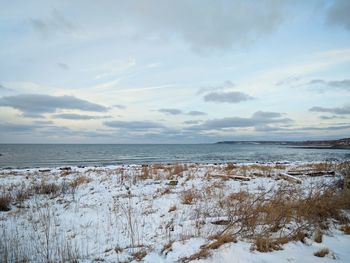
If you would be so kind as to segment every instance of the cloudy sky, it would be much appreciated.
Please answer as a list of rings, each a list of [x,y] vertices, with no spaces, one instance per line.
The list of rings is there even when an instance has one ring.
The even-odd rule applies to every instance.
[[[208,1],[204,0],[182,1],[149,0],[129,1],[34,1],[0,0],[0,143],[202,143],[223,140],[291,140],[350,137],[350,4],[349,0],[309,1]]]

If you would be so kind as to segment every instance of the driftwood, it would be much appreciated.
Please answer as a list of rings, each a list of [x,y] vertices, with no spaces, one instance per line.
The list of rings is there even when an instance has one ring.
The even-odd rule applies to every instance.
[[[288,181],[289,182],[291,182],[301,184],[302,182],[302,180],[293,176],[289,174],[284,173],[280,173],[279,176],[280,177]]]
[[[305,175],[313,177],[328,175],[335,175],[335,171],[322,171],[304,170],[299,170],[295,171],[288,171],[287,174],[292,176],[301,175]]]
[[[235,175],[226,175],[218,174],[220,175],[215,175],[223,179],[230,179],[235,180],[246,181],[250,181],[251,179],[250,177]]]

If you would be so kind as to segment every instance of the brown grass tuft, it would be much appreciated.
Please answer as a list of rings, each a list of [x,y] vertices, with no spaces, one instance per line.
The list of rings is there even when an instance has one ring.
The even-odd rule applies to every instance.
[[[235,243],[237,242],[236,238],[232,235],[228,234],[223,234],[225,235],[220,235],[215,237],[216,240],[213,242],[205,246],[206,248],[211,249],[217,249],[221,247],[223,245],[227,243]]]
[[[205,248],[203,249],[199,249],[201,250],[196,253],[188,257],[183,258],[179,261],[185,263],[197,260],[202,259],[208,258],[210,255],[209,249]]]
[[[277,240],[274,240],[270,238],[261,237],[257,237],[255,240],[254,245],[252,250],[256,250],[260,252],[271,252],[275,250],[282,250],[281,244],[282,243]]]
[[[71,187],[75,188],[81,185],[89,183],[91,180],[91,179],[85,176],[81,175],[79,176],[77,176],[70,184]]]
[[[166,253],[164,254],[166,254],[171,251],[172,251],[172,246],[175,241],[174,240],[170,240],[169,242],[164,245],[161,251],[161,253],[162,255],[165,251]]]
[[[2,194],[4,195],[0,196],[0,211],[9,211],[11,208],[11,196],[8,194]]]
[[[189,205],[193,204],[193,203],[195,199],[197,194],[196,194],[195,190],[191,189],[189,190],[185,190],[187,191],[182,192],[181,196],[180,196],[182,204],[186,204]]]
[[[314,235],[314,241],[318,243],[322,243],[323,237],[323,233],[318,229],[317,229]]]
[[[140,250],[131,254],[133,258],[137,261],[141,261],[147,254],[147,251],[143,249]]]
[[[324,248],[314,253],[314,256],[319,257],[325,257],[328,253],[329,255],[329,250],[328,248]]]
[[[342,230],[345,234],[350,235],[350,225],[346,224],[348,225],[343,225],[341,228],[341,232]]]
[[[48,183],[44,180],[43,179],[39,185],[34,186],[34,190],[36,194],[40,194],[53,195],[58,195],[60,191],[60,187],[57,185],[53,183]]]
[[[177,207],[175,204],[173,205],[169,208],[168,212],[171,212],[176,211]]]

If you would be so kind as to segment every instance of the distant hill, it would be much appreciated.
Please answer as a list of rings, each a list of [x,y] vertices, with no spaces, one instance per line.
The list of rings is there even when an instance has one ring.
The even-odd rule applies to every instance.
[[[306,148],[334,148],[338,149],[342,148],[346,149],[350,149],[350,138],[342,138],[344,139],[332,140],[318,140],[296,141],[222,141],[215,143],[218,144],[260,144],[279,145],[286,145],[299,147]]]

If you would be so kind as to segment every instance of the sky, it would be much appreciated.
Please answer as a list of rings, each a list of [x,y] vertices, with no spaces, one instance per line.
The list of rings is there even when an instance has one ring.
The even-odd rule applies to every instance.
[[[286,140],[331,139],[350,137],[350,0],[289,1],[285,0],[247,1],[171,0],[107,1],[64,1],[34,1],[0,0],[0,143],[209,143],[225,140]]]

